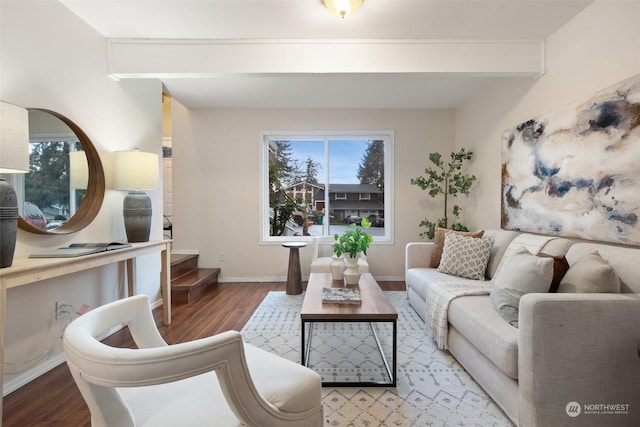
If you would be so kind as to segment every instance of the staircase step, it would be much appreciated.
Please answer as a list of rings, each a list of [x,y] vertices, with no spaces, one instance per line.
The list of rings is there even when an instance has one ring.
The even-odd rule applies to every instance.
[[[184,275],[189,273],[198,269],[198,260],[199,256],[196,254],[171,254],[171,273],[172,281],[181,277]]]
[[[178,303],[184,303],[191,304],[201,296],[205,292],[211,289],[217,285],[220,268],[204,268],[191,271],[171,280],[171,289],[172,301]]]

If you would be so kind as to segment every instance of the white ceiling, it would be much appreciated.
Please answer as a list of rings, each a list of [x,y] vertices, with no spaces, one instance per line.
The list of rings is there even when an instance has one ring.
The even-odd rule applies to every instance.
[[[497,1],[475,0],[366,0],[362,8],[349,18],[341,19],[330,14],[318,0],[59,0],[67,7],[105,37],[113,39],[244,40],[258,43],[265,40],[369,40],[373,41],[478,40],[543,40],[588,6],[593,0],[507,0]],[[189,108],[244,107],[299,108],[454,108],[497,76],[486,73],[352,73],[223,74],[212,76],[180,76],[168,74],[161,78],[172,96]]]

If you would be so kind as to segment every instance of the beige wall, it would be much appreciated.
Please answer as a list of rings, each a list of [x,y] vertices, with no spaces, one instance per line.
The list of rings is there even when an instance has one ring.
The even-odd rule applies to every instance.
[[[477,152],[472,170],[480,177],[474,195],[467,207],[468,222],[476,228],[500,227],[500,198],[501,132],[524,121],[555,110],[632,76],[640,73],[640,1],[600,1],[592,5],[550,37],[547,42],[547,73],[535,81],[527,80],[498,81],[489,86],[456,110],[455,118],[456,146],[469,148]]]
[[[260,138],[260,131],[315,130],[395,130],[394,219],[395,241],[392,245],[376,244],[368,253],[372,272],[379,278],[403,279],[404,244],[419,238],[419,221],[427,215],[428,203],[426,193],[410,184],[410,178],[421,174],[426,166],[428,153],[432,151],[450,152],[453,141],[453,112],[448,110],[288,110],[282,109],[260,110],[206,110],[188,111],[183,108],[177,109],[174,102],[173,138],[174,196],[174,226],[175,246],[177,250],[196,249],[200,251],[200,265],[208,267],[222,267],[221,281],[283,280],[286,276],[288,251],[279,245],[259,245]],[[307,274],[311,248],[301,249],[303,275]],[[218,252],[226,252],[226,261],[218,261]]]
[[[156,80],[117,82],[107,76],[105,39],[88,26],[57,1],[25,2],[2,2],[0,6],[0,65],[0,99],[26,107],[39,107],[56,111],[68,117],[85,131],[105,160],[109,152],[136,148],[160,154],[161,140],[161,83]],[[123,285],[116,265],[8,290],[6,305],[6,361],[14,365],[5,365],[5,393],[63,361],[59,339],[62,324],[53,317],[56,301],[65,299],[78,310],[83,303],[94,307],[116,299]],[[15,257],[25,257],[32,253],[79,242],[94,242],[125,239],[122,206],[124,192],[108,190],[99,214],[95,221],[83,231],[63,236],[42,236],[19,231]],[[159,256],[149,255],[138,260],[138,290],[155,300],[159,299]],[[148,192],[152,199],[154,214],[151,239],[160,239],[162,235],[161,213],[162,209],[161,182],[159,190]]]

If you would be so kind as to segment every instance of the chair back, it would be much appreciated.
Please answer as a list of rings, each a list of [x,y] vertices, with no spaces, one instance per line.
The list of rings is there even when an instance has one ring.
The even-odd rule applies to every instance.
[[[312,262],[320,258],[331,257],[333,254],[333,249],[332,245],[335,240],[333,236],[314,236],[312,239]]]
[[[135,420],[126,403],[111,382],[128,378],[126,369],[112,369],[116,365],[126,368],[128,356],[136,349],[123,349],[111,347],[99,341],[98,337],[102,336],[108,331],[123,324],[129,326],[131,335],[139,346],[150,348],[167,346],[157,330],[150,310],[148,298],[145,294],[133,297],[119,300],[95,309],[74,320],[66,329],[63,336],[63,345],[67,364],[82,395],[90,410],[92,418],[92,426],[101,426],[116,425],[124,427],[135,426]],[[140,366],[132,366],[129,368],[139,370]]]

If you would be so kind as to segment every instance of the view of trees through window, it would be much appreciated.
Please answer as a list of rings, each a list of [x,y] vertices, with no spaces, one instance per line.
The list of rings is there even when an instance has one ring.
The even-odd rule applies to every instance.
[[[373,236],[386,236],[385,223],[385,193],[389,185],[385,181],[385,170],[388,166],[390,137],[386,134],[360,137],[286,138],[276,135],[265,137],[265,148],[268,153],[268,233],[268,237],[291,236],[318,236],[338,233],[348,226],[361,224],[363,218],[369,219],[372,225],[369,231]]]
[[[86,190],[82,189],[72,190],[70,183],[70,151],[78,151],[82,149],[79,142],[61,138],[35,141],[30,143],[30,168],[29,173],[25,175],[24,188],[24,199],[25,203],[23,216],[26,220],[39,228],[53,229],[63,224],[77,209]]]

